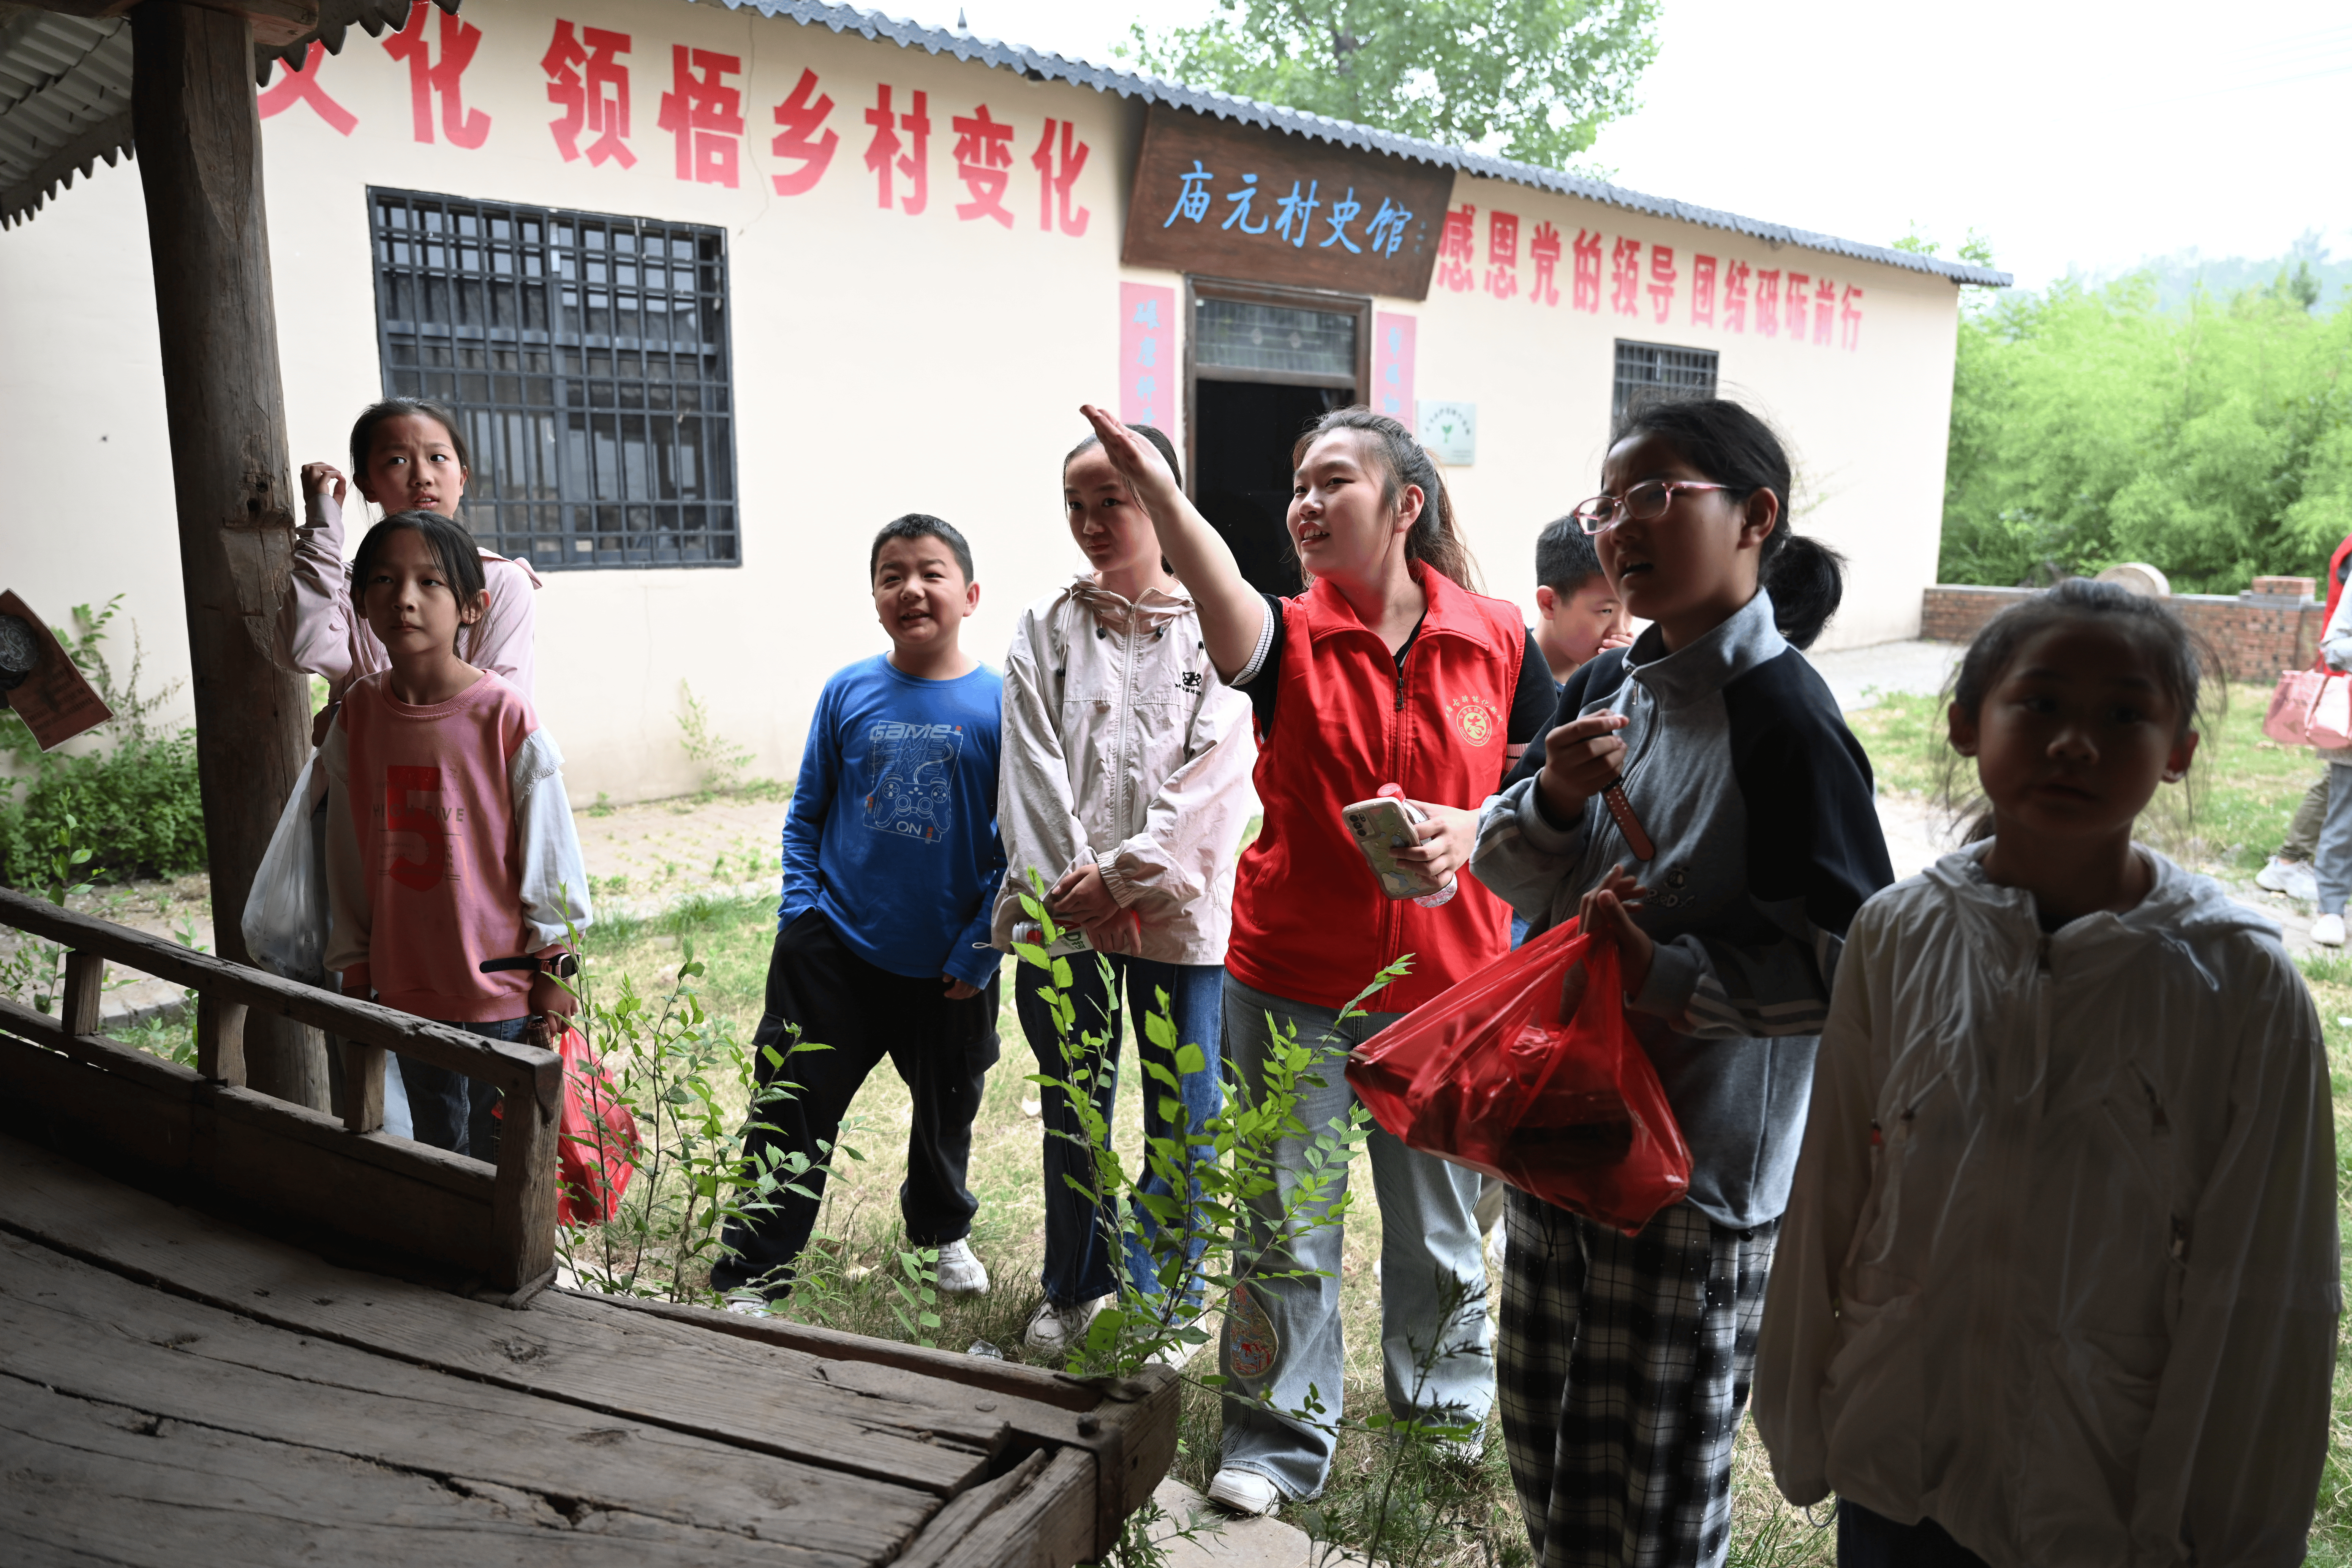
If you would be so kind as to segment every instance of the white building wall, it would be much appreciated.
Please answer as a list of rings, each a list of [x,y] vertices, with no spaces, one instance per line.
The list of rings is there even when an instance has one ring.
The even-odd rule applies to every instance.
[[[268,196],[292,456],[342,464],[351,417],[382,391],[365,192],[368,185],[716,225],[729,231],[741,566],[550,573],[539,600],[539,709],[565,750],[575,800],[646,798],[694,786],[676,721],[688,681],[726,735],[756,750],[755,770],[789,777],[824,676],[885,647],[864,583],[874,529],[904,510],[943,515],[971,538],[983,596],[966,643],[993,662],[1020,608],[1080,563],[1059,513],[1058,458],[1084,434],[1077,402],[1117,403],[1118,283],[1181,279],[1119,266],[1125,190],[1141,128],[1139,106],[1081,89],[709,5],[469,0],[462,17],[482,36],[462,79],[466,108],[491,117],[478,149],[415,139],[408,67],[356,31],[318,80],[359,123],[348,138],[300,103],[265,121]],[[1520,215],[1522,289],[1534,278],[1525,248],[1538,221],[1850,279],[1866,289],[1862,343],[1851,353],[1690,326],[1574,310],[1565,255],[1557,308],[1434,288],[1427,301],[1379,301],[1419,319],[1418,395],[1475,401],[1481,423],[1477,463],[1450,475],[1491,591],[1532,605],[1535,534],[1597,485],[1617,336],[1720,349],[1725,390],[1754,401],[1787,434],[1805,469],[1799,521],[1850,553],[1853,590],[1827,647],[1912,636],[1935,562],[1955,320],[1954,287],[1942,279],[1760,243],[1465,175],[1454,199],[1477,205],[1481,271],[1490,209]],[[148,644],[150,678],[185,676],[186,657],[148,255],[135,167],[101,171],[0,241],[0,464],[17,478],[16,503],[0,516],[6,584],[50,616],[121,591]],[[631,33],[634,168],[560,158],[541,62],[556,18]],[[659,107],[676,44],[744,59],[740,189],[679,182]],[[929,208],[918,217],[877,209],[864,116],[879,81],[929,95]],[[1015,128],[1007,205],[1015,224],[958,220],[952,118],[982,103]],[[816,71],[839,142],[824,179],[804,195],[773,194],[772,112],[805,68]],[[1039,232],[1033,152],[1046,116],[1075,121],[1090,153],[1073,195],[1089,215],[1083,237]],[[438,14],[426,26],[435,61],[442,58]]]

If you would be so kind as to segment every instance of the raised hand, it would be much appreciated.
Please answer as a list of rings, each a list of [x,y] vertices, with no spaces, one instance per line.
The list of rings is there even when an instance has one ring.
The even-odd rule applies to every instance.
[[[1090,404],[1081,405],[1080,413],[1088,420],[1109,459],[1138,500],[1158,523],[1169,513],[1167,510],[1182,501],[1182,491],[1165,460],[1150,442],[1128,428],[1105,409]]]
[[[345,499],[347,485],[346,478],[331,463],[314,462],[304,465],[299,475],[302,494],[328,493],[339,507]]]

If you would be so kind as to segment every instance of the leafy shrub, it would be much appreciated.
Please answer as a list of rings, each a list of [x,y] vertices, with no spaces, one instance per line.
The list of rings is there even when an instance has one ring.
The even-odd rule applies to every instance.
[[[18,776],[0,779],[0,885],[33,888],[44,873],[46,850],[71,823],[78,844],[92,847],[87,874],[96,880],[127,880],[139,876],[175,876],[205,868],[205,847],[193,726],[164,732],[151,721],[180,689],[176,681],[150,697],[139,692],[143,656],[135,632],[129,674],[119,684],[100,647],[122,601],[120,594],[95,614],[87,604],[73,607],[72,628],[55,628],[59,641],[115,716],[92,732],[110,743],[98,752],[43,752],[29,729],[12,712],[0,712],[0,749]]]

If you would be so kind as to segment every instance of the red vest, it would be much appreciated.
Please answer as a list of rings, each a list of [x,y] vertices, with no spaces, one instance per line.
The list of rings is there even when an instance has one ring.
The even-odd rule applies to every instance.
[[[1474,809],[1495,793],[1507,769],[1507,729],[1528,636],[1516,605],[1467,592],[1432,569],[1414,567],[1429,605],[1400,679],[1391,653],[1327,581],[1286,602],[1274,742],[1262,741],[1254,777],[1264,812],[1262,830],[1239,861],[1228,969],[1244,984],[1287,1000],[1336,1008],[1355,996],[1390,961],[1412,953],[1412,973],[1365,1002],[1369,1011],[1402,1013],[1427,1001],[1508,950],[1508,908],[1465,872],[1453,900],[1435,910],[1386,898],[1340,817],[1345,805],[1372,798],[1383,783],[1397,782],[1410,798]]]

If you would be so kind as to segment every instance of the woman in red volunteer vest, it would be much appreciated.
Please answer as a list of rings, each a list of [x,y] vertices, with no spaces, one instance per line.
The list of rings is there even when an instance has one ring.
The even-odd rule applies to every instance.
[[[1261,747],[1255,773],[1264,826],[1239,864],[1224,999],[1224,1044],[1232,1072],[1254,1098],[1260,1092],[1271,1027],[1283,1026],[1326,1056],[1320,1084],[1301,1084],[1298,1121],[1319,1131],[1355,1103],[1339,1068],[1349,1047],[1508,950],[1508,910],[1466,876],[1440,908],[1387,899],[1352,841],[1340,812],[1393,782],[1428,815],[1420,847],[1399,853],[1441,880],[1467,865],[1479,807],[1549,717],[1557,692],[1516,606],[1462,587],[1472,570],[1435,466],[1402,425],[1359,407],[1332,412],[1297,443],[1287,527],[1311,587],[1292,599],[1259,594],[1244,579],[1225,542],[1188,501],[1159,454],[1098,407],[1082,410],[1155,526],[1163,553],[1194,599],[1207,654],[1221,677],[1252,699]],[[1255,1262],[1228,1304],[1222,1352],[1225,1388],[1222,1461],[1209,1496],[1234,1510],[1260,1514],[1322,1489],[1341,1407],[1340,1228],[1321,1226],[1274,1248],[1277,1200],[1269,1198],[1242,1248]],[[1493,1398],[1484,1261],[1473,1209],[1480,1178],[1371,1131],[1367,1143],[1383,1228],[1381,1267],[1386,1395],[1393,1414],[1482,1423]],[[1339,1013],[1387,964],[1411,954],[1412,972],[1370,1000],[1384,1011],[1341,1019]],[[1286,1141],[1278,1154],[1286,1170],[1305,1169],[1306,1143]],[[1328,1189],[1334,1204],[1346,1188],[1344,1169]]]

